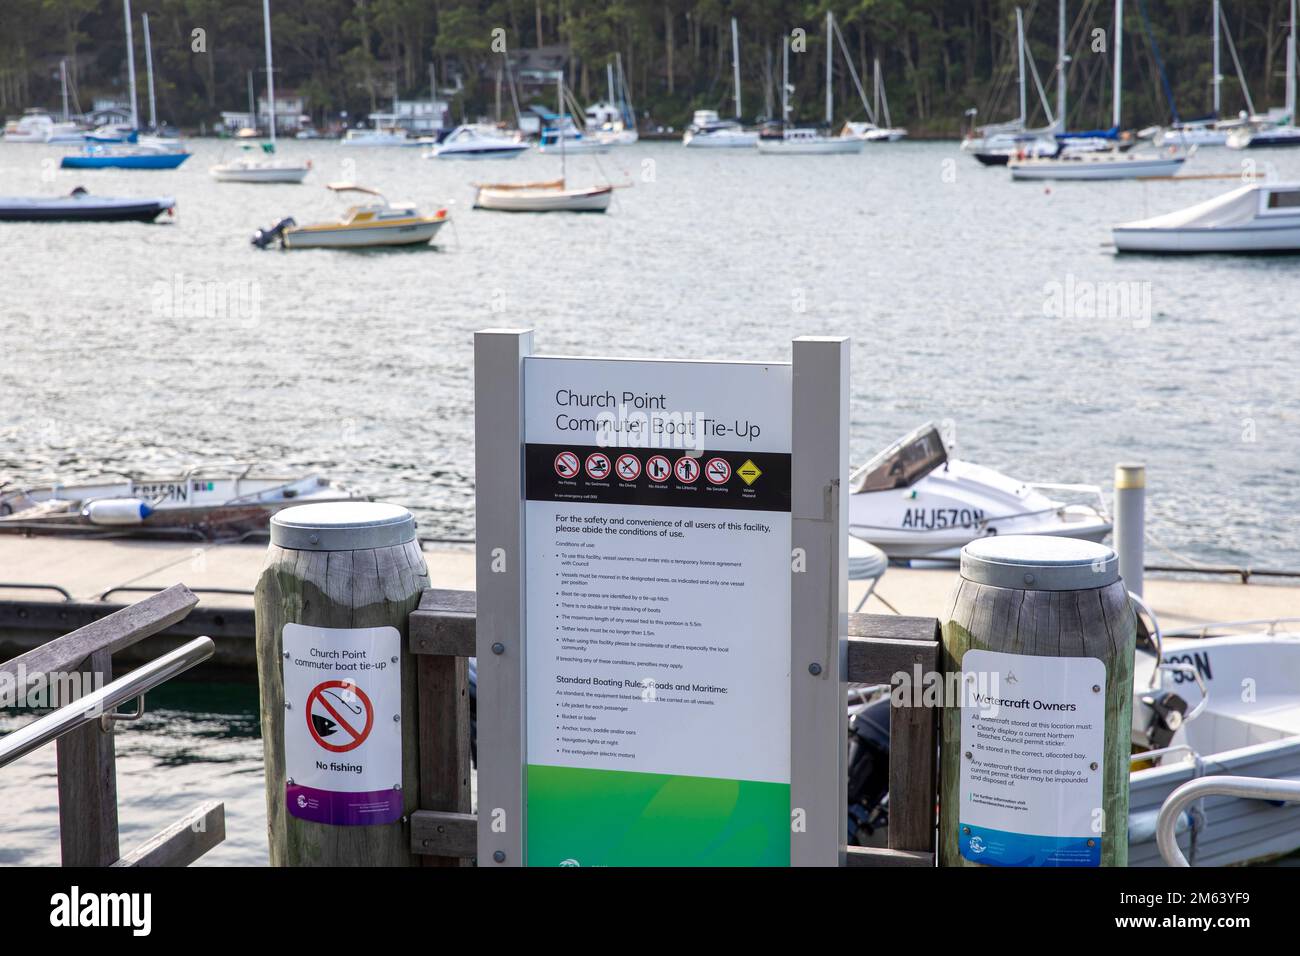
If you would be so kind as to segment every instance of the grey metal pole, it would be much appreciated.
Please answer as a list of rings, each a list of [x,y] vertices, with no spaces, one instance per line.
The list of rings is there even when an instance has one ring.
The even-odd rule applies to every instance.
[[[532,350],[532,330],[486,330],[475,333],[474,385],[475,397],[476,565],[477,616],[478,854],[479,866],[524,866],[524,772],[526,741],[524,698],[524,514],[522,453],[524,438],[523,378],[522,364]]]
[[[792,392],[792,548],[806,563],[802,572],[791,574],[791,864],[795,866],[836,866],[842,863],[846,838],[844,821],[846,718],[842,685],[847,647],[847,506],[843,499],[849,471],[847,426],[850,342],[847,338],[799,337],[793,341]]]
[[[1128,589],[1141,597],[1143,590],[1145,503],[1145,464],[1117,464],[1115,471],[1115,542],[1119,560],[1119,572]]]

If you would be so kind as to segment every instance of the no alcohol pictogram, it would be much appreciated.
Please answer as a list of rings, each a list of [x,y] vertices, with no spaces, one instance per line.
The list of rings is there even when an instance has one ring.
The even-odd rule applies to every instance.
[[[586,473],[591,479],[600,480],[609,476],[611,466],[609,457],[603,453],[597,452],[587,456],[585,465]]]
[[[629,454],[623,454],[618,457],[615,464],[615,469],[619,478],[625,481],[633,481],[638,477],[641,471],[641,464],[639,459],[635,455]]]
[[[678,480],[684,483],[692,483],[699,477],[700,467],[698,462],[695,458],[689,457],[683,457],[678,459],[674,467],[674,471]]]
[[[374,708],[368,696],[353,682],[342,680],[331,680],[318,684],[309,694],[305,709],[307,725],[312,736],[321,747],[334,753],[342,753],[354,750],[366,740],[374,724]]]
[[[653,481],[658,482],[662,482],[666,481],[672,472],[672,466],[668,459],[662,455],[654,455],[646,462],[646,471],[649,478]]]
[[[709,460],[705,467],[705,475],[709,482],[716,485],[726,484],[729,480],[732,472],[730,463],[724,459],[716,457]]]
[[[562,478],[570,479],[575,477],[578,473],[580,466],[578,456],[571,452],[566,451],[557,455],[554,464],[556,473]]]

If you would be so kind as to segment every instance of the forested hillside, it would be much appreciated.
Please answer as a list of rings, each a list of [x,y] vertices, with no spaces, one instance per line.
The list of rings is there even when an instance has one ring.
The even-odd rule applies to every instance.
[[[745,119],[778,110],[781,35],[799,27],[807,32],[806,51],[792,56],[795,115],[816,119],[823,109],[825,3],[772,0],[477,0],[272,0],[277,83],[306,95],[312,115],[321,123],[346,110],[354,117],[387,103],[393,95],[428,96],[431,66],[440,90],[453,90],[452,115],[472,117],[492,111],[499,58],[492,31],[512,49],[567,44],[570,83],[584,103],[603,95],[608,58],[621,53],[637,113],[659,124],[682,126],[695,106],[732,110],[730,17],[739,19]],[[982,121],[1015,115],[1015,2],[1002,0],[831,0],[854,65],[869,87],[872,58],[879,55],[894,121],[921,133],[956,134],[967,108],[977,107]],[[260,0],[135,0],[137,70],[145,66],[138,14],[150,14],[160,115],[186,128],[212,123],[221,109],[244,109],[249,69],[262,85],[262,32]],[[125,95],[125,40],[121,0],[0,0],[0,112],[15,114],[29,106],[59,104],[59,61],[66,58],[83,109],[97,96]],[[1180,114],[1193,117],[1210,111],[1211,68],[1211,0],[1127,0],[1125,21],[1125,121],[1130,127],[1166,121],[1170,115],[1154,53],[1160,51]],[[1069,0],[1070,127],[1109,126],[1112,0]],[[1285,85],[1287,0],[1224,0],[1225,12],[1256,107],[1282,104]],[[1038,73],[1049,88],[1055,83],[1057,0],[1028,0],[1023,6]],[[843,56],[837,52],[835,79],[842,116],[862,113]],[[1235,113],[1245,105],[1225,41],[1222,68],[1225,112]]]

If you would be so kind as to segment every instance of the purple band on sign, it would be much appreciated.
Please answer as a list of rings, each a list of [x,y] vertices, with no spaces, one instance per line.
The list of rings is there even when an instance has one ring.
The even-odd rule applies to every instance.
[[[365,792],[333,792],[289,783],[286,787],[286,805],[291,816],[327,825],[344,826],[357,826],[387,824],[399,821],[403,815],[403,796],[400,790],[391,789]]]

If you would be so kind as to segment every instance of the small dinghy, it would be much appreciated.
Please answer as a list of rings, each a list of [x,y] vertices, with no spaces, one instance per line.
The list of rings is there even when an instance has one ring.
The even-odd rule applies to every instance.
[[[175,200],[171,197],[146,198],[140,197],[116,197],[94,196],[80,186],[65,196],[43,197],[0,197],[0,221],[23,222],[54,221],[111,222],[130,221],[151,222],[164,212],[174,214]]]
[[[209,171],[211,176],[218,182],[259,183],[301,183],[311,170],[310,162],[300,163],[271,159],[259,159],[251,157],[241,157],[232,161],[212,166]]]
[[[515,184],[476,184],[475,208],[514,212],[538,212],[557,211],[580,212],[605,212],[610,204],[614,189],[613,185],[567,188],[564,178],[556,181]]]
[[[336,221],[299,226],[292,217],[284,219],[271,228],[258,230],[251,241],[253,245],[263,249],[278,239],[283,249],[327,248],[354,249],[420,245],[429,243],[448,220],[447,210],[441,209],[431,216],[425,216],[411,203],[391,203],[377,190],[349,183],[330,183],[325,187],[337,193],[355,192],[374,197],[376,201],[352,206]]]
[[[949,457],[936,425],[927,423],[889,447],[850,475],[849,532],[883,549],[891,559],[957,559],[963,545],[977,538],[998,534],[1046,534],[1101,541],[1112,528],[1098,486],[1030,483],[1015,480],[990,469]]]
[[[1235,622],[1198,626],[1164,633],[1148,608],[1139,604],[1150,625],[1141,625],[1134,669],[1132,714],[1133,770],[1130,779],[1129,866],[1149,866],[1163,863],[1154,837],[1159,810],[1175,789],[1191,780],[1216,775],[1274,780],[1300,779],[1300,619]],[[1187,808],[1175,825],[1178,845],[1192,866],[1223,866],[1260,861],[1300,850],[1300,803],[1283,804],[1235,796],[1208,796]]]
[[[103,533],[201,537],[208,539],[240,537],[266,530],[271,514],[295,504],[365,499],[358,493],[315,474],[297,478],[254,475],[250,464],[225,467],[200,465],[179,475],[143,478],[120,477],[75,484],[28,488],[0,481],[0,532],[29,533]]]
[[[1168,214],[1115,226],[1111,232],[1119,252],[1168,254],[1225,253],[1300,253],[1300,183],[1284,184],[1256,184],[1243,186],[1208,201]]]

